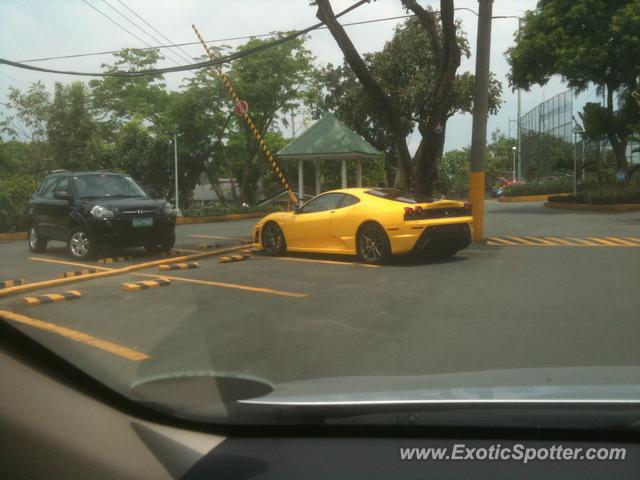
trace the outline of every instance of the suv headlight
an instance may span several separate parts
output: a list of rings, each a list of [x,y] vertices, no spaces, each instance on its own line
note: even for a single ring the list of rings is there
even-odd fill
[[[96,218],[113,218],[115,213],[111,210],[105,207],[99,205],[95,205],[90,211],[91,215]]]
[[[175,210],[170,203],[168,203],[164,205],[163,210],[163,214],[169,216],[177,214]]]

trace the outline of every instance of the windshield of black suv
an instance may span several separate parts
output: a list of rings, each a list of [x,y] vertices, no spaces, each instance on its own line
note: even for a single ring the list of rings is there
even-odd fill
[[[121,197],[145,197],[147,196],[143,189],[135,183],[135,181],[130,177],[122,175],[100,174],[94,174],[92,175],[82,175],[73,177],[73,183],[79,198],[98,198]]]
[[[345,415],[360,414],[363,403],[395,407],[466,402],[539,402],[542,409],[557,409],[553,402],[593,404],[594,413],[604,401],[640,403],[640,0],[310,0],[196,1],[110,0],[38,1],[0,0],[0,317],[121,394],[163,412],[207,422],[307,422],[306,407],[340,405]]]

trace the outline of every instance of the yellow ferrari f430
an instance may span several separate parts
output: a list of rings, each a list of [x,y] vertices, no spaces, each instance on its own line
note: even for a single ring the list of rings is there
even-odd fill
[[[270,255],[282,255],[288,252],[309,252],[357,255],[363,262],[377,264],[385,263],[393,255],[399,255],[412,252],[428,254],[438,257],[448,257],[467,247],[471,242],[472,225],[471,206],[464,202],[449,200],[436,200],[395,189],[377,188],[351,188],[326,192],[315,197],[294,211],[272,213],[261,219],[255,226],[253,232],[254,248],[263,250]]]

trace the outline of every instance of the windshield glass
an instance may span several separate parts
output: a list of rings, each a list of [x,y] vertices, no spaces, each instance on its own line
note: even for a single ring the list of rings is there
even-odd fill
[[[93,175],[73,176],[73,182],[79,198],[97,198],[120,197],[145,197],[146,193],[130,177],[121,175],[97,174]]]
[[[419,203],[428,203],[433,201],[432,197],[426,195],[414,193],[409,191],[403,191],[395,189],[383,188],[367,190],[366,193],[377,197],[404,203],[408,203],[412,204]]]
[[[236,1],[4,1],[0,8],[0,318],[124,396],[167,414],[213,423],[329,423],[316,417],[328,404],[348,417],[360,415],[373,405],[397,412],[443,404],[433,424],[450,425],[438,415],[459,402],[499,403],[493,418],[483,411],[476,420],[490,427],[505,403],[538,402],[543,411],[561,410],[552,402],[586,404],[595,413],[607,402],[640,402],[640,0]],[[392,415],[383,422],[409,423]]]

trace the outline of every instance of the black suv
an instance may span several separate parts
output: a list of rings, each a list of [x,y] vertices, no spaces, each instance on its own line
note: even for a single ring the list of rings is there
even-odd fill
[[[76,260],[93,257],[100,246],[109,245],[120,247],[144,246],[151,253],[171,250],[175,242],[175,211],[167,201],[151,199],[129,175],[101,171],[95,172],[81,172],[55,171],[46,176],[37,189],[29,203],[29,218],[30,222],[28,242],[30,250],[36,252],[44,251],[49,240],[65,241],[69,252]]]

